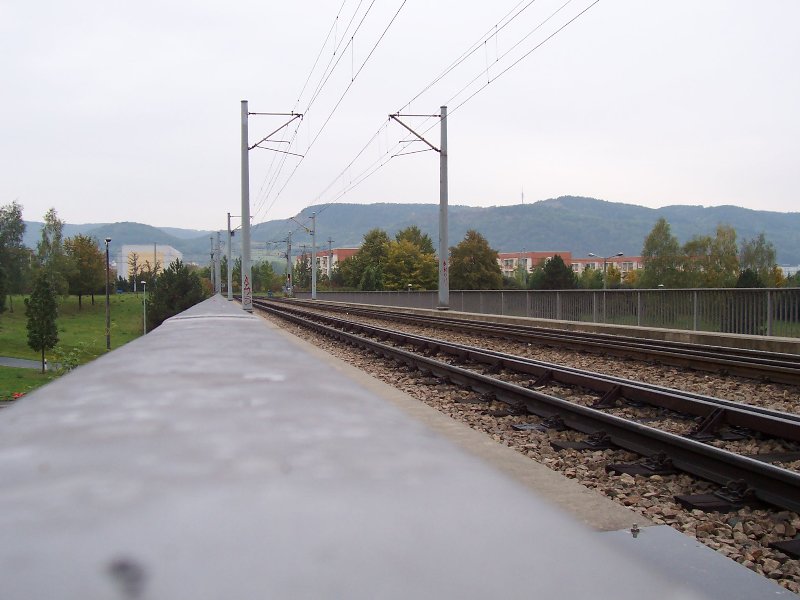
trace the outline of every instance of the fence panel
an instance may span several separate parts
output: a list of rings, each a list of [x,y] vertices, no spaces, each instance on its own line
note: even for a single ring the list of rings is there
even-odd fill
[[[521,291],[474,291],[456,290],[450,292],[450,308],[457,311],[561,320],[728,333],[800,337],[800,288],[776,288],[772,289],[696,289]],[[437,291],[357,292],[318,292],[319,299],[402,307],[434,309],[439,305]],[[298,292],[297,297],[309,298],[309,292]]]

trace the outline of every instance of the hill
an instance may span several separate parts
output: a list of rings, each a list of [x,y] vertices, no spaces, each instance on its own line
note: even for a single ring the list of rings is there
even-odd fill
[[[779,264],[800,264],[800,213],[783,213],[753,210],[736,207],[669,206],[656,209],[589,198],[566,196],[530,204],[482,208],[455,206],[449,207],[449,240],[451,246],[457,244],[469,229],[479,230],[497,251],[544,250],[569,251],[576,256],[584,256],[591,252],[600,255],[610,255],[620,252],[630,255],[640,254],[644,239],[660,216],[666,218],[679,241],[683,243],[695,235],[712,234],[719,223],[730,225],[736,229],[739,241],[755,237],[762,232],[776,246]],[[312,238],[297,222],[310,226],[311,213],[317,211],[317,247],[327,247],[327,239],[332,237],[334,248],[359,246],[365,233],[377,226],[392,235],[409,225],[417,225],[436,242],[438,238],[438,205],[434,204],[334,204],[304,209],[296,218],[270,221],[253,226],[251,235],[254,245],[268,244],[282,251],[287,233],[292,230],[294,252],[303,244],[310,246]],[[116,247],[126,244],[168,244],[181,251],[186,261],[203,263],[208,260],[211,232],[171,228],[159,228],[136,223],[66,225],[65,236],[83,233],[98,238],[111,237]],[[34,248],[40,234],[41,223],[29,222],[25,238],[26,245]]]

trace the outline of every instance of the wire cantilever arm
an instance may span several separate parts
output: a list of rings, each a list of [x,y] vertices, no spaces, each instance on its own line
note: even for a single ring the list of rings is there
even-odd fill
[[[434,146],[423,137],[404,123],[397,117],[401,116],[397,114],[390,114],[389,118],[394,120],[398,122],[402,126],[420,140],[426,144],[433,150],[437,152],[442,152]]]
[[[255,147],[259,147],[259,144],[269,140],[270,137],[293,122],[294,120],[303,118],[303,114],[298,113],[293,115],[291,119],[263,138],[253,145],[248,148],[250,150],[254,149]],[[248,113],[251,114],[259,114],[257,113]],[[265,114],[270,114],[268,113],[262,113]]]

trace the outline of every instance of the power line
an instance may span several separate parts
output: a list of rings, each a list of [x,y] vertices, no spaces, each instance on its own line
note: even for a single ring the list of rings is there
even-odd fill
[[[357,70],[352,76],[351,80],[326,118],[319,130],[306,149],[303,156],[297,163],[266,209],[265,214],[269,212],[292,179],[307,155],[318,139],[338,109],[347,94],[366,65],[369,61],[406,4],[408,0],[403,0],[389,22],[386,26]],[[373,0],[353,35],[358,32],[366,17],[374,4]],[[352,43],[352,37],[349,43]]]
[[[392,156],[386,157],[396,148],[403,150],[414,140],[407,142],[399,142],[379,158],[357,174],[343,190],[339,192],[319,210],[318,214],[371,177],[391,160]],[[517,65],[592,8],[600,0],[596,0],[589,5],[520,57],[492,78],[488,78],[484,84],[452,109],[449,116],[473,98],[477,94]],[[492,37],[484,35],[481,40],[472,46],[455,61],[439,76],[404,106],[408,106],[439,81],[478,49],[480,45]],[[380,132],[383,127],[376,132],[350,162],[323,191],[315,197],[316,202],[339,181],[371,144]],[[554,17],[569,4],[574,0],[568,0],[564,4],[514,44],[494,62],[498,62],[506,57],[515,49]],[[480,74],[471,80],[444,104],[448,104],[471,86],[487,72],[483,69]],[[531,5],[536,0],[530,0],[525,6],[502,26],[505,27]],[[501,19],[500,23],[518,8],[522,2],[520,2]],[[423,135],[435,127],[436,123],[432,123],[428,128],[423,130]],[[423,120],[423,125],[430,119]]]

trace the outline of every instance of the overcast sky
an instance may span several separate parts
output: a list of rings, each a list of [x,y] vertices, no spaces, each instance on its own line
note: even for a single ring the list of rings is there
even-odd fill
[[[260,149],[251,150],[251,204],[255,222],[292,216],[308,205],[332,202],[438,202],[439,159],[433,151],[391,158],[393,154],[423,150],[425,145],[396,146],[408,133],[386,117],[391,113],[433,114],[446,102],[452,114],[448,120],[451,204],[494,206],[530,202],[562,195],[580,195],[653,207],[672,204],[733,205],[776,211],[797,211],[800,180],[800,80],[798,76],[800,4],[797,0],[599,0],[556,0],[479,2],[472,0],[240,0],[235,3],[205,0],[77,0],[0,0],[0,206],[18,200],[27,220],[40,220],[50,206],[68,223],[134,221],[160,226],[224,230],[226,213],[240,214],[240,100],[247,99],[253,112],[304,112],[306,117],[275,135],[272,147],[306,155],[302,158]],[[251,145],[284,123],[280,116],[251,116]],[[439,145],[437,121],[408,116],[404,121]],[[475,43],[478,50],[419,97],[413,99]],[[543,41],[587,8],[584,13],[539,47]]]

